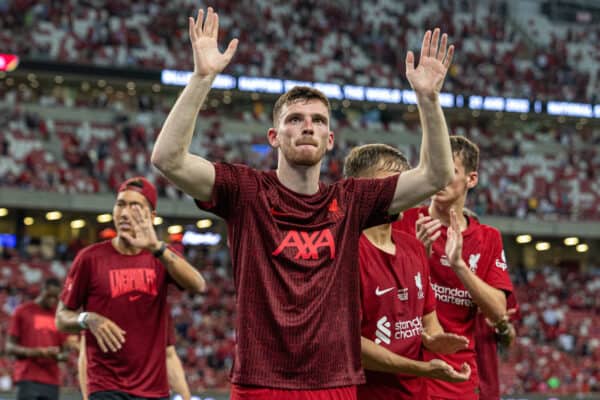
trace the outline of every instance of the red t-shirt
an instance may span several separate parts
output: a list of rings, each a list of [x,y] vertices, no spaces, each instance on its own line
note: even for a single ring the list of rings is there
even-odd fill
[[[480,395],[481,399],[497,400],[500,399],[500,389],[498,368],[499,364],[497,349],[497,338],[494,328],[487,323],[484,315],[480,311],[477,315],[475,339],[475,350],[480,382],[479,381]],[[515,308],[519,309],[514,293],[510,293],[507,299],[507,309]]]
[[[472,372],[469,382],[451,383],[433,379],[427,379],[428,391],[431,396],[452,399],[477,399],[478,393],[479,381],[474,348],[475,344],[475,327],[477,308],[465,287],[450,266],[445,253],[447,228],[442,226],[440,238],[433,243],[431,256],[429,260],[432,287],[437,301],[437,316],[445,331],[465,336],[470,340],[468,349],[449,355],[434,354],[424,350],[425,360],[436,358],[444,360],[457,369],[466,361],[471,368]],[[463,233],[463,259],[475,274],[492,287],[511,293],[513,289],[508,272],[500,232],[495,228],[482,224],[475,218],[468,218],[468,227]],[[405,210],[402,219],[393,224],[397,228],[415,236],[415,226],[418,214],[429,215],[427,206]]]
[[[102,353],[93,334],[86,330],[86,347],[88,383],[89,394],[100,391],[118,391],[141,397],[166,397],[169,393],[166,369],[167,319],[168,310],[166,300],[168,284],[171,280],[164,266],[149,251],[143,251],[136,255],[125,255],[118,253],[109,240],[89,246],[79,252],[72,265],[66,280],[61,299],[68,309],[77,309],[83,306],[84,310],[94,312],[110,319],[125,331],[125,342],[119,351]]]
[[[11,318],[8,334],[15,337],[18,345],[29,348],[40,347],[61,347],[68,336],[57,330],[55,323],[55,309],[46,309],[34,302],[27,302],[16,308]],[[29,358],[17,358],[14,365],[13,379],[15,382],[30,381],[53,385],[60,385],[60,372],[57,360],[43,357]]]
[[[392,230],[392,239],[395,244],[396,254],[392,255],[379,249],[370,242],[365,235],[361,236],[359,244],[359,254],[361,281],[362,317],[361,330],[363,336],[397,354],[415,360],[422,360],[422,316],[434,311],[436,306],[434,294],[429,283],[429,269],[423,245],[415,238],[403,232]],[[358,387],[358,398],[366,400],[409,399],[420,398],[424,389],[424,379],[411,375],[394,374],[365,370],[367,384]]]
[[[215,163],[216,176],[211,201],[206,203],[198,202],[199,206],[222,217],[227,221],[237,303],[236,325],[237,343],[231,381],[236,384],[285,389],[320,389],[364,383],[360,354],[360,311],[358,258],[358,242],[362,229],[388,222],[392,219],[387,213],[395,190],[397,176],[379,180],[355,179],[342,180],[332,185],[321,184],[315,195],[304,195],[293,192],[280,183],[274,171],[260,172],[245,166]]]

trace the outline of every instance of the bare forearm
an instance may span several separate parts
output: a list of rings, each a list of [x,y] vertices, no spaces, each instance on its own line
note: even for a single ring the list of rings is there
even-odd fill
[[[56,325],[59,331],[70,333],[79,333],[82,329],[78,321],[79,313],[78,311],[68,309],[60,302],[57,309],[55,319]]]
[[[460,265],[453,267],[456,274],[470,294],[473,300],[481,310],[485,317],[494,322],[500,320],[504,315],[506,308],[506,299],[504,294],[501,290],[494,288],[482,280],[470,270],[468,266],[462,260]]]
[[[182,167],[191,143],[196,122],[197,116],[210,90],[214,76],[201,77],[193,74],[188,84],[182,92],[168,116],[161,130],[154,147],[151,159],[152,164],[160,170],[168,177],[171,172]]]
[[[180,394],[184,400],[189,400],[191,396],[190,390],[186,380],[183,368],[181,361],[177,355],[174,347],[170,345],[167,349],[167,369],[169,386],[173,392]]]
[[[419,168],[423,168],[426,172],[430,182],[439,190],[449,184],[452,179],[454,169],[447,125],[439,100],[438,94],[432,98],[417,94],[417,101],[422,129],[423,129],[420,157]]]
[[[168,272],[178,285],[192,293],[200,293],[206,291],[206,282],[200,273],[190,264],[183,258],[176,253],[167,248],[160,258],[160,260],[166,268]]]
[[[82,337],[81,342],[81,346],[80,353],[78,359],[78,375],[80,388],[83,399],[87,400],[87,361],[85,349],[85,339],[86,338]]]
[[[13,343],[7,343],[6,348],[6,353],[13,356],[26,358],[33,357],[40,357],[39,351],[35,348],[30,347],[26,347]]]
[[[444,329],[439,322],[436,311],[433,311],[423,316],[423,326],[424,332],[428,335],[434,335],[444,333]]]
[[[426,373],[427,367],[427,363],[410,359],[396,354],[376,344],[372,341],[364,337],[361,337],[361,353],[362,363],[364,368],[370,370],[389,373],[399,373],[422,376]]]

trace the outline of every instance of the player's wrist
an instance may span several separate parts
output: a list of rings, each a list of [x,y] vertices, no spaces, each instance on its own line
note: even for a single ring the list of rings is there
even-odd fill
[[[150,249],[155,258],[161,258],[164,254],[165,250],[166,252],[167,247],[166,243],[162,241],[158,241],[157,244]]]
[[[466,264],[462,258],[459,261],[451,264],[452,268],[457,271],[462,270],[469,270],[468,266]]]
[[[415,91],[416,96],[417,100],[417,104],[420,106],[437,106],[440,104],[439,99],[439,93],[435,91],[433,92],[426,93],[420,92]]]

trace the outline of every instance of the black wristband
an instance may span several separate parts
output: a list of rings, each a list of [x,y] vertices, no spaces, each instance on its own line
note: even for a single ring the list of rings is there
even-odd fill
[[[153,252],[154,257],[158,258],[162,257],[164,253],[167,248],[167,246],[165,242],[162,242],[162,243],[159,249]]]

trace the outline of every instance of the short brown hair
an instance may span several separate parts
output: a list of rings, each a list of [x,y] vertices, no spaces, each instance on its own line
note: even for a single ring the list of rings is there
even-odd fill
[[[399,150],[386,144],[368,144],[353,148],[345,159],[344,166],[344,177],[372,177],[376,171],[402,172],[411,168],[410,165],[403,153]]]
[[[478,170],[479,158],[479,149],[477,145],[473,142],[466,138],[462,136],[450,136],[450,141],[452,153],[454,157],[459,156],[464,166],[466,173],[472,172],[476,172]]]
[[[330,104],[328,99],[322,91],[307,86],[296,86],[288,91],[278,98],[273,108],[273,126],[276,126],[282,107],[286,105],[302,100],[307,101],[316,99],[322,102],[327,107],[328,113],[330,110]]]

